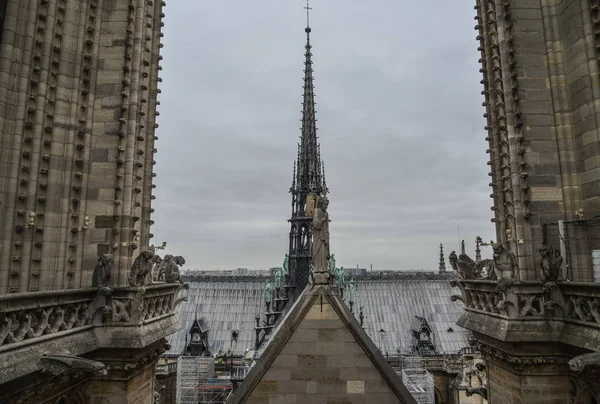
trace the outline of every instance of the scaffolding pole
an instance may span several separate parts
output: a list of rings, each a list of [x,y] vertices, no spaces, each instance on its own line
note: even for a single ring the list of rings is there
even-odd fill
[[[187,356],[180,356],[177,361],[177,377],[176,386],[177,404],[200,404],[198,387],[201,379],[208,379],[214,376],[214,358]]]
[[[435,404],[434,376],[431,373],[424,369],[410,369],[404,368],[402,371],[402,381],[418,404]]]

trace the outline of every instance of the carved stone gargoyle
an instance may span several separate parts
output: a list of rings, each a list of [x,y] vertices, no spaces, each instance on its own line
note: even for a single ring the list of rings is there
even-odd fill
[[[563,261],[563,258],[560,254],[560,252],[557,253],[553,247],[544,244],[539,248],[539,252],[541,256],[540,267],[541,270],[540,273],[541,280],[546,284],[550,283],[554,283],[558,281],[561,274],[561,269]]]
[[[569,361],[569,365],[571,369],[576,372],[581,372],[587,366],[600,366],[600,352],[592,352],[590,353],[584,354],[577,356]]]
[[[66,372],[75,371],[83,371],[91,374],[95,376],[104,376],[107,374],[106,365],[100,362],[82,358],[76,356],[62,355],[45,355],[40,358],[41,371],[55,375],[58,375]]]
[[[143,287],[148,285],[150,281],[151,274],[152,268],[154,264],[153,260],[154,256],[154,251],[151,249],[147,249],[149,250],[144,251],[135,259],[130,272],[129,279],[129,284],[133,287]]]
[[[466,396],[469,397],[473,395],[478,395],[482,397],[486,400],[488,399],[488,391],[487,387],[479,387],[473,388],[469,387],[467,388],[466,389]]]
[[[109,283],[114,263],[112,254],[103,254],[98,258],[98,262],[94,270],[92,278],[92,287],[107,287]]]
[[[518,278],[518,266],[516,258],[514,254],[508,250],[500,243],[493,244],[493,270],[498,281],[497,289],[504,292],[512,285],[513,281]]]

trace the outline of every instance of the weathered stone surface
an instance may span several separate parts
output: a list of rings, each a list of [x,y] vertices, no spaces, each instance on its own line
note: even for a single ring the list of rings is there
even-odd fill
[[[397,376],[338,297],[333,295],[328,286],[317,286],[313,292],[303,296],[298,304],[287,316],[278,332],[244,382],[231,399],[230,403],[277,402],[284,399],[288,402],[307,403],[370,403],[376,395],[378,402],[401,403],[414,403],[413,399]]]

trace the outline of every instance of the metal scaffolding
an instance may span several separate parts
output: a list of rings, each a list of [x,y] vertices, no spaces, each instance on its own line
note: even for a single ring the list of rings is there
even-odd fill
[[[214,377],[214,359],[212,358],[189,356],[180,356],[177,360],[177,380],[176,384],[177,404],[200,404],[200,398],[198,390],[201,378],[205,380]]]
[[[402,371],[402,381],[418,404],[435,404],[434,376],[425,369],[405,368]]]

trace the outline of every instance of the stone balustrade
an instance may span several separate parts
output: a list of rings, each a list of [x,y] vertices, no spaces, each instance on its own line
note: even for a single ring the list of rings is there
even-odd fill
[[[182,328],[176,316],[176,306],[188,297],[184,296],[187,285],[159,283],[144,287],[130,287],[75,289],[0,295],[0,383],[4,382],[36,370],[40,356],[44,354],[57,355],[79,355],[101,348],[143,348]]]
[[[90,310],[95,297],[99,291],[92,289],[80,289],[78,290],[56,291],[10,294],[0,296],[0,354],[16,347],[21,343],[35,342],[34,340],[50,336],[75,332],[92,327],[92,314]]]
[[[498,282],[492,280],[464,279],[452,283],[461,290],[461,295],[454,296],[452,300],[461,300],[465,306],[465,312],[457,324],[474,331],[501,340],[508,341],[516,338],[522,341],[534,341],[539,340],[561,342],[587,349],[600,349],[600,283],[568,282],[515,281],[508,288],[500,288]]]

